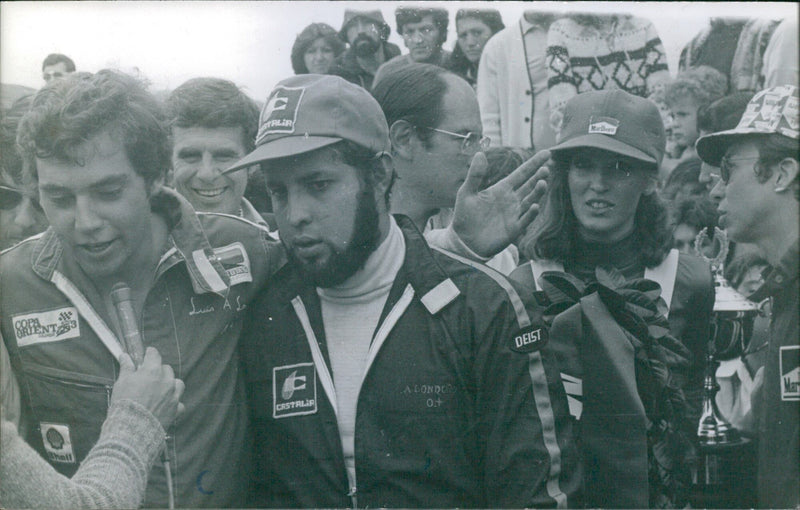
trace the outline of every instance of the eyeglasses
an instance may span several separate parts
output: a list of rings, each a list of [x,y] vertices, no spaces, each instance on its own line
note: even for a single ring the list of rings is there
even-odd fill
[[[612,175],[618,178],[626,178],[631,176],[636,167],[634,163],[621,159],[617,159],[603,168],[612,171]],[[586,175],[595,169],[596,164],[594,159],[584,156],[575,156],[570,162],[570,169],[580,174]]]
[[[19,190],[5,186],[0,185],[0,210],[6,211],[11,210],[18,206],[22,200],[23,196]]]
[[[755,161],[761,158],[758,156],[749,157],[733,158],[725,156],[721,159],[720,164],[720,176],[723,183],[727,185],[729,181],[732,167],[732,163],[743,161]]]
[[[476,133],[470,132],[463,134],[453,132],[437,128],[425,127],[425,129],[449,135],[462,140],[461,147],[461,152],[465,154],[470,154],[481,150],[485,150],[489,148],[491,142],[490,138]]]
[[[0,210],[5,211],[10,211],[17,207],[22,201],[25,196],[24,192],[16,188],[0,185]],[[41,207],[35,198],[31,197],[31,203],[37,210],[41,211]]]

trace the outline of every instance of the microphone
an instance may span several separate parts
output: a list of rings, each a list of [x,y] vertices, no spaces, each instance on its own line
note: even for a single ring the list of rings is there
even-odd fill
[[[111,299],[116,311],[117,315],[123,335],[123,348],[131,357],[137,369],[143,361],[144,353],[144,347],[133,305],[131,290],[128,285],[122,282],[118,282],[113,288],[111,292]]]

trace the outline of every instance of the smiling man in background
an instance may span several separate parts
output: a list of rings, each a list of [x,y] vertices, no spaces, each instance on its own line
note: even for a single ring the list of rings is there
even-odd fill
[[[248,169],[232,173],[222,173],[232,164],[253,149],[259,114],[256,104],[232,82],[218,78],[195,78],[184,83],[172,92],[166,102],[168,120],[171,130],[172,152],[172,183],[177,191],[187,199],[197,211],[222,213],[238,216],[255,223],[265,224],[264,220],[244,195],[248,180]]]

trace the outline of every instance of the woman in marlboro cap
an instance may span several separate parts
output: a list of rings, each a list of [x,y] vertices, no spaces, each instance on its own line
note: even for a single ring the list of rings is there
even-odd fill
[[[671,250],[672,236],[667,221],[667,210],[656,194],[657,173],[665,150],[665,131],[655,103],[620,90],[585,92],[566,103],[560,141],[552,149],[551,176],[543,210],[520,245],[521,254],[532,260],[513,271],[511,278],[532,289],[542,289],[540,277],[544,271],[563,271],[586,285],[597,281],[601,269],[615,275],[617,283],[645,278],[659,283],[670,334],[686,347],[677,346],[676,356],[692,359],[690,366],[674,364],[676,383],[685,390],[694,415],[700,414],[704,362],[709,321],[714,301],[713,280],[707,263],[696,257]],[[655,504],[659,489],[646,468],[638,477],[618,472],[622,479],[611,481],[615,474],[592,472],[607,467],[619,470],[633,457],[643,454],[641,444],[627,449],[611,444],[592,450],[589,435],[599,431],[587,430],[587,418],[584,414],[583,435],[587,463],[586,490],[589,506],[616,506],[643,507]],[[583,399],[583,409],[590,410],[588,383],[593,376],[587,365],[583,379],[570,398]],[[668,495],[674,505],[682,502],[679,495]],[[641,393],[638,368],[634,383]],[[611,439],[624,443],[631,438],[622,436]],[[580,410],[571,413],[580,420]],[[697,419],[690,418],[686,423],[697,423]],[[603,412],[623,412],[612,408]],[[599,369],[592,364],[595,375]]]

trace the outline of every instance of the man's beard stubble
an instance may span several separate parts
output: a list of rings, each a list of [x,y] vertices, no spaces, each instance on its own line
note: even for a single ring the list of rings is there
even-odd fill
[[[332,251],[330,258],[322,267],[317,267],[312,264],[307,263],[296,257],[292,249],[284,244],[290,264],[294,264],[305,278],[317,287],[324,288],[330,288],[342,284],[359,270],[363,268],[368,258],[377,248],[380,235],[379,224],[379,217],[372,184],[366,183],[359,194],[358,202],[355,216],[353,233],[344,250],[338,250],[329,245]]]

